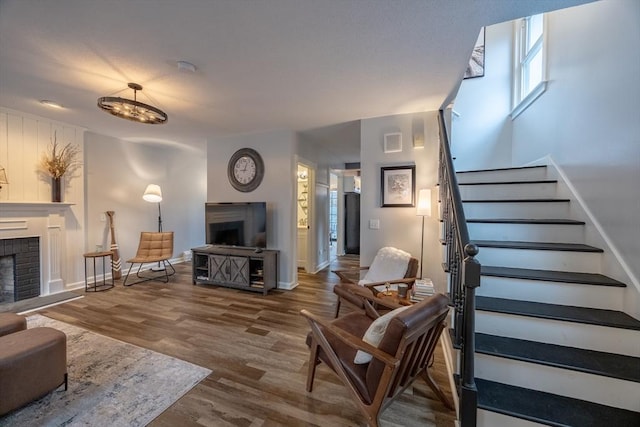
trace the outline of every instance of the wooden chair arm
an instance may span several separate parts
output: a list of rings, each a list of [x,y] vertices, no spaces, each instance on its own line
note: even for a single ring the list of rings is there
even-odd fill
[[[392,284],[397,284],[404,283],[408,284],[409,289],[411,289],[416,279],[414,276],[410,278],[406,278],[396,279],[384,281],[368,283],[362,286],[369,288],[374,295],[378,292],[373,287],[379,286],[383,286],[387,284],[387,283]]]
[[[304,309],[299,313],[307,319],[311,327],[312,333],[315,337],[316,341],[323,349],[331,359],[338,360],[337,356],[328,343],[325,336],[320,328],[321,327],[326,331],[337,338],[345,344],[357,350],[361,350],[366,352],[387,365],[395,367],[400,361],[400,360],[364,341],[360,338],[335,326],[328,322]]]
[[[376,318],[380,316],[378,312],[374,307],[381,306],[388,309],[395,309],[401,307],[402,305],[388,299],[378,298],[375,294],[376,290],[367,286],[364,286],[359,289],[353,289],[352,292],[358,296],[363,298],[369,304],[365,304],[365,310],[370,318]],[[374,311],[376,317],[372,317],[368,311],[367,313],[367,305]]]
[[[348,277],[347,274],[350,273],[352,274],[361,272],[361,271],[369,269],[369,266],[361,266],[363,267],[358,267],[343,269],[332,270],[332,272],[336,274],[340,278],[342,282],[351,283],[356,283],[357,285],[357,281],[354,282],[353,279]]]

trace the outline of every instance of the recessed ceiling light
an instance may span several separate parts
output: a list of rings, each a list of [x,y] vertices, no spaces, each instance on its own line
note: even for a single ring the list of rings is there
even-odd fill
[[[194,73],[196,70],[196,66],[193,64],[189,62],[185,61],[177,61],[177,65],[179,69],[179,70]]]
[[[58,103],[55,102],[50,100],[40,100],[40,102],[41,104],[51,108],[61,109],[65,108],[63,106]]]

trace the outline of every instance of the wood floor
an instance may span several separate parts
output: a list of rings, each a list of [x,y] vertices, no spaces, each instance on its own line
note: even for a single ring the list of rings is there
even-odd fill
[[[87,293],[84,298],[42,310],[41,314],[211,369],[211,374],[152,422],[153,426],[363,426],[366,422],[353,403],[346,389],[326,366],[319,365],[312,394],[305,391],[309,352],[304,342],[309,327],[298,311],[304,308],[328,318],[332,317],[336,299],[331,289],[338,280],[329,268],[315,275],[300,273],[299,286],[292,291],[273,290],[267,296],[219,287],[192,284],[190,264],[179,264],[170,283],[148,282],[125,288],[118,282],[116,288],[100,293]],[[447,410],[422,381],[418,381],[385,411],[380,419],[383,426],[453,426],[454,412]],[[450,390],[441,349],[438,349],[432,375],[449,396]],[[346,258],[338,263],[349,263]]]

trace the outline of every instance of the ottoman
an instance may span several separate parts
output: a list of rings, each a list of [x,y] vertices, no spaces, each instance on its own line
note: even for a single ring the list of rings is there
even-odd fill
[[[0,313],[0,336],[3,336],[12,333],[27,329],[26,328],[26,318],[23,316],[17,315],[13,313]]]
[[[53,328],[43,327],[36,327],[0,337],[0,416],[20,407],[46,394],[64,384],[67,390],[66,335],[62,332]]]

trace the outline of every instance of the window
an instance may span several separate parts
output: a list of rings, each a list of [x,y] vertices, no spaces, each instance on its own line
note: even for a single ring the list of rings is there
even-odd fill
[[[514,82],[514,89],[512,119],[517,116],[546,90],[546,78],[545,67],[546,59],[545,36],[545,21],[543,13],[516,21],[515,41]]]

